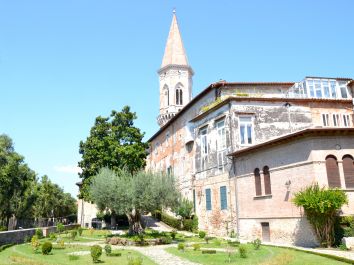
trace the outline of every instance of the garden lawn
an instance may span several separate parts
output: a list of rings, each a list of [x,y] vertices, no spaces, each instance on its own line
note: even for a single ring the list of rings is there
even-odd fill
[[[253,245],[246,245],[247,251],[247,258],[241,258],[238,252],[238,248],[232,247],[233,253],[231,256],[231,263],[228,263],[228,253],[224,252],[218,252],[215,254],[202,254],[201,250],[195,251],[192,249],[188,249],[183,252],[174,247],[168,248],[166,251],[172,254],[201,264],[210,265],[229,264],[246,265],[315,265],[319,264],[324,265],[343,265],[348,263],[342,262],[316,255],[293,250],[267,246],[261,246],[259,250],[254,250]]]
[[[69,260],[69,253],[81,251],[88,251],[91,249],[89,247],[79,246],[68,246],[64,249],[53,249],[51,255],[46,256],[39,253],[34,255],[32,248],[30,244],[24,244],[20,245],[16,245],[5,250],[0,253],[0,265],[10,265],[8,264],[17,265],[67,265],[71,264],[80,265],[85,265],[94,264],[90,254],[79,256],[79,260]],[[128,263],[127,259],[128,255],[135,257],[139,256],[143,257],[143,265],[155,265],[155,263],[149,259],[138,252],[129,250],[114,251],[122,253],[122,257],[107,257],[104,251],[100,259],[103,263],[107,265],[114,264],[120,264],[124,265]]]

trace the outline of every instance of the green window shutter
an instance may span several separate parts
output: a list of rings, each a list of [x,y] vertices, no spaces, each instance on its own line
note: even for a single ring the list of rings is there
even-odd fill
[[[205,190],[206,196],[206,210],[211,210],[212,206],[211,208],[211,191],[209,188]]]
[[[220,198],[221,206],[221,210],[223,210],[227,209],[227,199],[226,186],[221,186],[220,189]]]

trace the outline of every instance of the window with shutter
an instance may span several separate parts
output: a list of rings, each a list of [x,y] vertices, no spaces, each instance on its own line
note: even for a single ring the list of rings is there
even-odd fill
[[[345,155],[342,160],[343,160],[343,169],[345,181],[346,188],[354,188],[354,161],[352,156],[350,155]]]
[[[261,196],[262,194],[261,183],[261,179],[260,172],[259,168],[256,168],[254,171],[255,182],[256,196]]]
[[[337,159],[335,156],[331,155],[330,155],[326,157],[326,166],[328,182],[328,186],[332,188],[337,187],[341,188],[341,185],[339,171]]]
[[[264,180],[265,191],[265,195],[270,195],[271,193],[271,184],[269,168],[268,166],[264,166],[263,170]]]
[[[221,206],[221,210],[223,210],[227,209],[227,199],[226,186],[221,186],[220,189],[220,198]]]
[[[212,206],[211,208],[211,192],[210,188],[209,188],[205,190],[206,200],[206,210],[211,210]]]

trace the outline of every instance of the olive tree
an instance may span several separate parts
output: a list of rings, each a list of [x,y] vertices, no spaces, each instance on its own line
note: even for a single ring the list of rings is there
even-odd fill
[[[140,234],[143,230],[141,222],[141,214],[146,211],[149,212],[166,207],[175,207],[180,196],[177,190],[173,176],[145,171],[132,172],[125,169],[112,170],[107,168],[102,168],[97,175],[93,176],[89,191],[93,202],[102,210],[108,209],[118,214],[126,214],[129,224],[129,234]]]

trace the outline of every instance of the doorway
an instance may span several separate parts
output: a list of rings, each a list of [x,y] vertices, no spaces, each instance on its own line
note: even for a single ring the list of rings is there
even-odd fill
[[[262,241],[267,242],[271,241],[270,240],[270,231],[269,222],[263,222],[261,223],[262,229]]]

